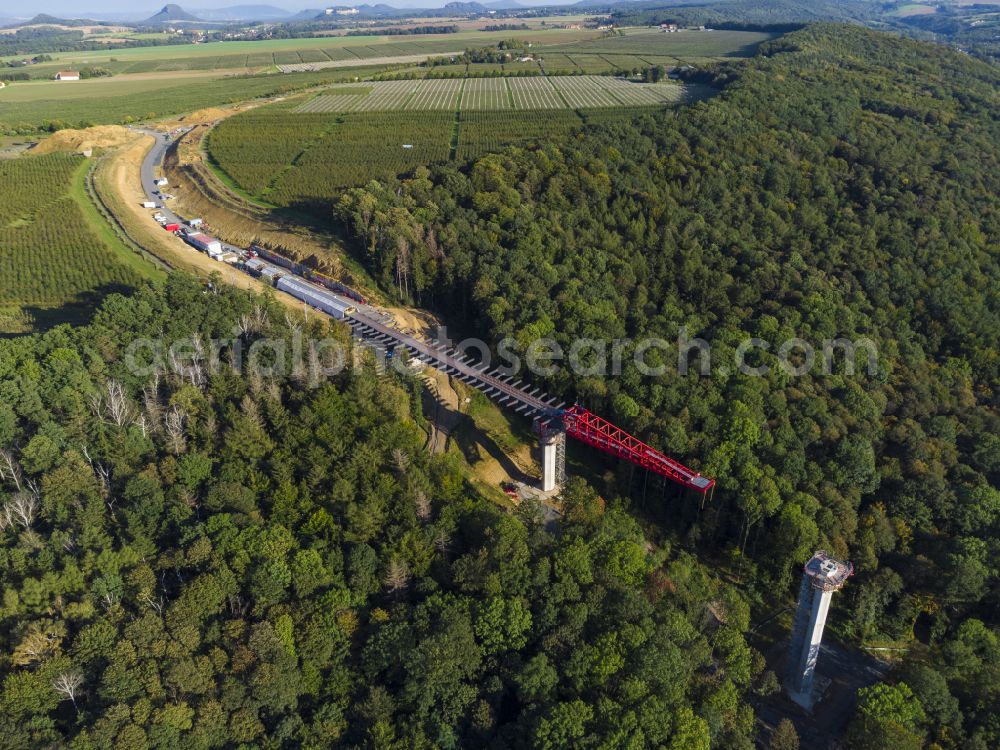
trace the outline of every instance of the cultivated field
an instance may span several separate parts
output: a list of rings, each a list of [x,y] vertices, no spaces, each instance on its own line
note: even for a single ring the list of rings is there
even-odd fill
[[[471,78],[466,80],[466,87],[463,93],[462,108],[470,110],[502,110],[512,108],[512,98],[505,78]]]
[[[648,55],[668,56],[680,59],[728,58],[749,56],[753,54],[761,43],[781,35],[776,32],[729,31],[708,30],[704,31],[687,30],[674,33],[665,33],[658,30],[642,29],[630,29],[622,36],[595,38],[548,46],[544,51],[571,55],[578,54],[612,55],[629,54],[644,58]]]
[[[187,73],[153,78],[128,76],[69,82],[19,83],[0,90],[0,131],[30,132],[54,123],[56,127],[84,127],[96,124],[113,124],[155,119],[204,108],[292,92],[298,89],[331,83],[344,78],[345,71],[237,77]],[[361,75],[370,74],[378,69],[364,68],[349,71]]]
[[[429,58],[441,55],[458,55],[462,52],[453,50],[442,52],[427,52],[405,55],[390,55],[381,57],[359,58],[319,61],[300,62],[288,64],[275,63],[279,70],[285,73],[321,70],[347,67],[358,64],[357,60],[362,59],[366,64],[392,65],[410,63],[420,63],[425,61]]]
[[[404,80],[337,86],[296,105],[291,101],[250,110],[220,122],[209,135],[208,150],[215,165],[244,192],[274,206],[306,209],[325,216],[340,190],[376,179],[393,177],[423,165],[457,160],[463,162],[508,146],[547,142],[587,122],[610,122],[699,95],[700,89],[670,83],[639,84],[604,76],[489,78]]]
[[[317,209],[321,214],[329,210],[332,196],[345,187],[363,184],[372,179],[390,177],[410,170],[419,165],[446,162],[449,158],[455,123],[454,111],[442,112],[421,112],[417,118],[406,112],[359,113],[342,117],[332,128],[324,129],[322,136],[306,145],[291,167],[282,172],[266,193],[267,200],[278,205]]]
[[[735,31],[685,31],[671,35],[647,29],[631,29],[623,36],[604,37],[598,32],[585,30],[551,29],[510,32],[463,32],[439,35],[334,37],[177,45],[102,51],[55,53],[53,62],[18,69],[33,78],[50,80],[60,68],[95,65],[118,75],[192,71],[241,73],[269,70],[292,72],[369,65],[392,65],[421,62],[429,57],[458,55],[463,49],[490,46],[512,36],[530,43],[535,61],[459,65],[454,72],[480,74],[492,71],[500,72],[597,73],[639,69],[654,64],[676,65],[750,55],[761,41],[772,38],[775,34]]]
[[[542,77],[401,80],[384,82],[376,81],[357,86],[358,95],[348,94],[352,89],[350,84],[338,88],[335,94],[320,93],[293,111],[301,113],[415,110],[524,110],[615,107],[642,105],[652,106],[674,104],[695,98],[703,93],[699,88],[672,83],[643,84],[605,76]]]
[[[564,109],[550,111],[541,116],[515,111],[464,111],[459,116],[459,139],[455,157],[460,163],[477,158],[485,154],[498,151],[509,145],[528,145],[534,143],[543,143],[555,136],[562,135],[583,124],[584,120],[578,111]]]
[[[535,45],[568,44],[600,36],[596,31],[550,29],[513,32],[483,32],[469,31],[450,34],[393,36],[351,36],[244,41],[213,42],[195,45],[177,45],[76,52],[53,53],[54,63],[29,67],[28,73],[53,71],[72,65],[96,65],[120,73],[134,73],[161,70],[201,70],[251,68],[334,60],[379,58],[448,53],[467,48],[493,45],[514,35]]]
[[[514,109],[526,110],[533,109],[559,109],[565,106],[563,101],[551,79],[540,77],[532,77],[528,78],[515,78],[509,79],[508,84]]]
[[[511,36],[531,42],[533,61],[410,68],[421,77],[532,74],[637,72],[652,64],[674,65],[748,54],[772,34],[729,31],[683,32],[671,35],[645,29],[631,30],[623,36],[604,37],[592,31],[548,29],[516,32],[462,32],[454,34],[399,37],[337,37],[182,45],[90,52],[55,53],[56,62],[24,68],[30,74],[49,78],[56,69],[90,64],[110,69],[116,76],[75,82],[17,81],[0,91],[0,132],[27,133],[38,129],[142,121],[338,81],[366,80],[384,71],[387,65],[463,48],[488,46]],[[613,106],[639,102],[655,103],[658,98],[637,89],[608,89],[602,84],[569,83],[552,93],[544,83],[514,79],[469,81],[463,89],[463,109],[549,109],[561,102],[563,106]],[[408,84],[396,89],[379,89],[355,100],[316,102],[316,111],[378,111],[405,108],[436,110],[451,108],[454,84],[407,89]],[[325,71],[249,76],[248,71],[325,63],[344,66]],[[668,89],[655,89],[669,102]],[[244,75],[223,75],[223,71],[238,71]]]
[[[0,332],[17,332],[28,328],[75,320],[101,296],[112,291],[127,291],[139,284],[144,275],[154,276],[155,270],[144,263],[118,243],[87,200],[83,190],[84,172],[89,164],[82,158],[65,153],[0,160],[0,280]]]

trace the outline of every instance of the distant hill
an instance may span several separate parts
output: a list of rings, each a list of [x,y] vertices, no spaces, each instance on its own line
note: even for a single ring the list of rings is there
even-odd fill
[[[183,10],[179,5],[173,4],[167,4],[160,11],[141,23],[148,25],[159,25],[173,23],[181,21],[192,22],[200,21],[201,19]]]
[[[285,20],[292,22],[299,21],[308,21],[317,19],[323,14],[323,10],[319,9],[305,9],[294,14]]]
[[[49,14],[41,13],[26,21],[12,22],[9,27],[15,28],[45,25],[71,27],[100,25],[102,22],[97,21],[90,19],[68,19],[56,17]]]
[[[358,10],[358,14],[352,17],[360,19],[434,17],[473,15],[488,15],[490,11],[514,9],[528,7],[514,0],[495,0],[485,4],[480,2],[455,0],[439,8],[420,8],[412,7],[400,8],[385,4],[361,4],[353,6]],[[289,22],[304,22],[320,20],[338,20],[338,16],[325,14],[325,9],[307,9],[283,19]],[[600,0],[605,3],[609,0]]]
[[[366,19],[398,17],[420,15],[424,15],[426,11],[419,9],[401,9],[385,4],[380,3],[375,5],[363,4],[353,6],[359,11],[357,15],[346,18],[362,18]],[[346,17],[326,14],[325,9],[306,9],[284,20],[291,22],[296,22],[320,20],[342,20]],[[439,8],[437,12],[441,12]]]
[[[485,14],[490,10],[487,6],[477,2],[460,2],[456,1],[447,3],[442,10],[446,12],[463,15],[478,14]]]
[[[291,12],[272,5],[238,5],[221,8],[206,10],[198,9],[198,19],[208,21],[247,21],[290,20],[294,17]]]
[[[399,15],[405,12],[392,6],[380,2],[379,4],[358,6],[361,16],[366,14],[382,16],[391,15]]]

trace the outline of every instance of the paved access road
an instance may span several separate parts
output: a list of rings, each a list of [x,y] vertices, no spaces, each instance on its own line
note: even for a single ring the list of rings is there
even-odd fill
[[[148,200],[157,203],[159,212],[167,218],[167,223],[187,224],[188,220],[180,216],[169,208],[169,203],[153,193],[160,189],[155,183],[156,173],[160,167],[167,149],[183,135],[185,131],[177,135],[167,134],[157,131],[139,128],[132,129],[151,136],[155,139],[154,145],[145,156],[140,169],[140,174],[143,190]],[[232,252],[243,258],[246,254],[244,250],[235,246],[222,242],[223,252]],[[152,220],[152,209],[149,218]],[[170,186],[165,189],[169,192]]]

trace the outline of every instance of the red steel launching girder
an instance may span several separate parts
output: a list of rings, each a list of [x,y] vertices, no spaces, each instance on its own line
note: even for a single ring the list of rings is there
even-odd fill
[[[715,481],[689,469],[602,418],[590,412],[577,403],[559,414],[568,435],[607,453],[639,465],[700,493],[706,494],[715,486]]]

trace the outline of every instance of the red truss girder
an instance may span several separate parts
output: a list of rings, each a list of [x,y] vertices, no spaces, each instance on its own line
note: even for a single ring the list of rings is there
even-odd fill
[[[689,469],[602,418],[575,404],[560,414],[568,435],[600,450],[648,469],[695,491],[706,494],[714,487],[715,481]]]

